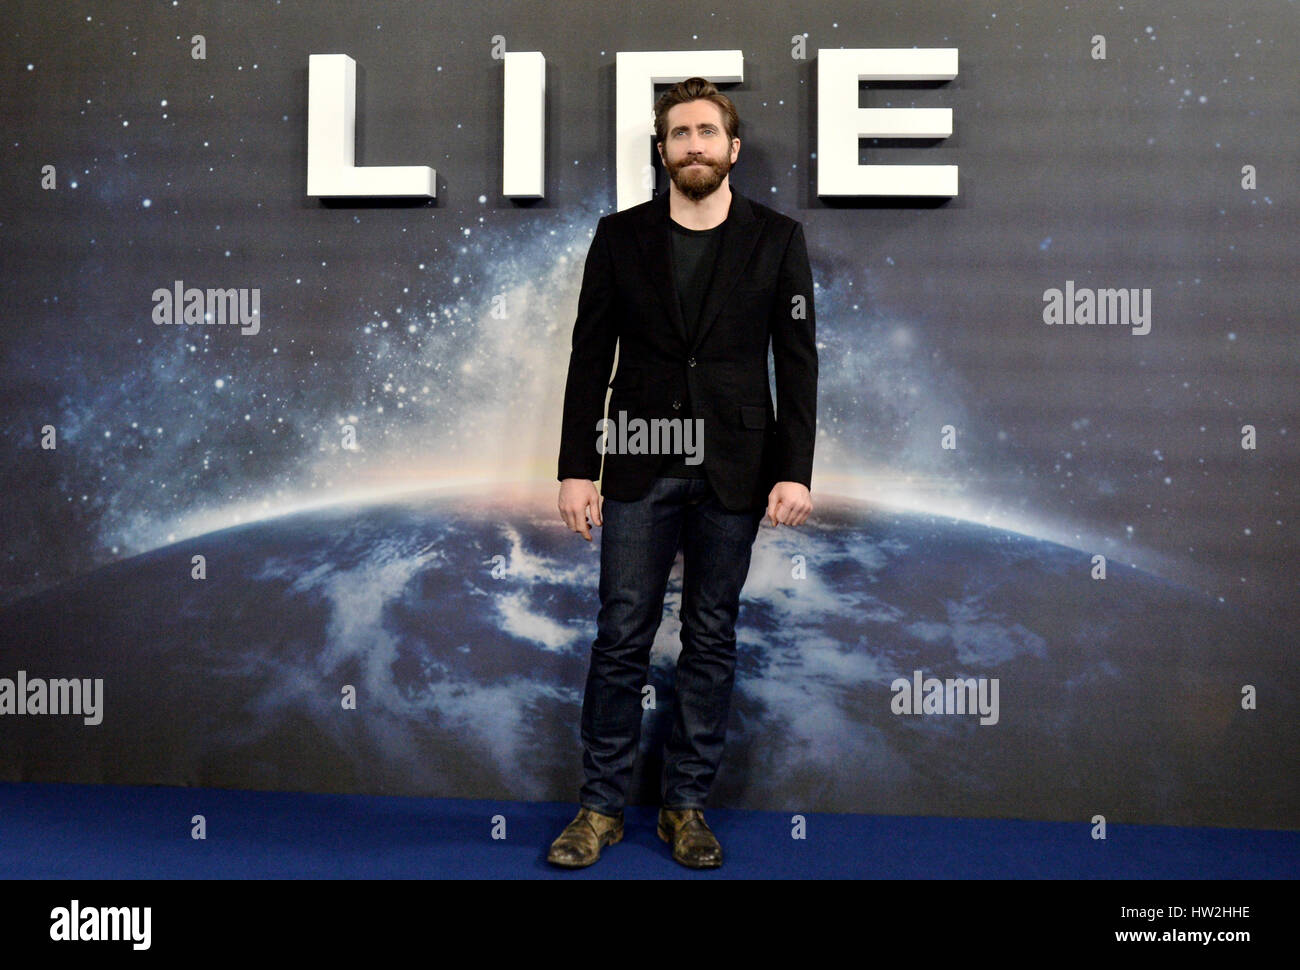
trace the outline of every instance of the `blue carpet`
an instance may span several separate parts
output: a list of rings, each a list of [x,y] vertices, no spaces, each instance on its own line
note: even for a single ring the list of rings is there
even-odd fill
[[[0,783],[0,876],[11,879],[486,878],[633,878],[1136,879],[1293,879],[1300,875],[1300,832],[1191,828],[1110,824],[1106,841],[1093,841],[1089,823],[833,814],[807,814],[805,840],[791,839],[791,813],[710,809],[706,815],[724,848],[727,863],[717,871],[694,872],[675,864],[655,832],[655,809],[632,807],[627,812],[628,835],[589,869],[563,872],[545,863],[545,849],[576,811],[576,804],[258,792],[235,790],[22,783]],[[206,818],[206,840],[190,838],[195,814]],[[492,839],[493,816],[504,816],[506,839]]]

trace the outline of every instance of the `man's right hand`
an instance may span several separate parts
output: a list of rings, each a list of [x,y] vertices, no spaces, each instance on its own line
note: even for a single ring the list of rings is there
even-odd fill
[[[591,525],[602,526],[601,509],[603,498],[599,494],[592,480],[571,478],[562,480],[560,488],[558,506],[562,519],[571,530],[579,533],[590,543],[591,537],[588,525],[588,511],[590,510]]]

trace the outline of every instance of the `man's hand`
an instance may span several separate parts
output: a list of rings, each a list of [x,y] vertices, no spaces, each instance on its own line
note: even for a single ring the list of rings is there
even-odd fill
[[[796,482],[778,482],[771,491],[768,502],[767,515],[773,526],[783,523],[794,526],[802,525],[812,510],[811,494],[806,486]]]
[[[588,526],[588,511],[590,510],[591,525],[602,526],[601,511],[603,499],[598,493],[592,480],[571,478],[561,481],[558,506],[562,519],[571,530],[579,533],[590,543],[591,537]]]

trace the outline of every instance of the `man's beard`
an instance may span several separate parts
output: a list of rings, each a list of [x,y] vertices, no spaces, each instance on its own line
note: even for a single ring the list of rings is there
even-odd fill
[[[669,173],[672,181],[685,196],[693,201],[698,202],[715,192],[732,167],[729,157],[723,157],[720,161],[706,158],[698,159],[701,168],[691,168],[692,160],[684,159],[675,167],[669,167]]]

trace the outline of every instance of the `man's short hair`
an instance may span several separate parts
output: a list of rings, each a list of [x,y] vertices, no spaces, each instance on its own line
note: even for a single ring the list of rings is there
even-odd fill
[[[656,142],[667,142],[667,117],[669,109],[676,105],[697,100],[708,100],[717,105],[721,112],[728,142],[737,137],[740,123],[738,114],[731,100],[719,91],[713,83],[704,78],[696,76],[679,82],[659,97],[654,106],[654,115]]]

